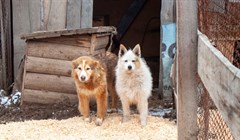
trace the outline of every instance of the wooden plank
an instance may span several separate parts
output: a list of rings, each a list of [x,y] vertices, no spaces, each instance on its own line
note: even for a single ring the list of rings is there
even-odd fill
[[[29,42],[27,48],[27,52],[25,53],[29,56],[33,56],[38,57],[55,59],[72,61],[74,59],[78,58],[79,56],[86,55],[90,55],[90,51],[89,48],[87,48],[81,47],[81,48],[68,45],[57,44],[40,42]]]
[[[82,5],[81,14],[81,27],[79,28],[88,28],[92,27],[93,13],[93,0],[81,0],[82,2],[81,7]]]
[[[18,91],[22,93],[23,85],[24,79],[23,81],[24,73],[25,59],[24,59],[20,62],[20,66],[19,64],[17,75],[15,77],[14,83],[12,91],[12,94],[16,93],[16,91]]]
[[[2,82],[2,88],[9,94],[10,86],[13,82],[14,77],[13,68],[13,55],[12,34],[12,27],[11,22],[12,24],[11,15],[11,2],[9,1],[1,0],[0,3],[0,12],[1,36],[1,48],[2,64],[1,62],[2,68],[2,74],[1,76],[3,81]]]
[[[2,56],[2,46],[0,43],[0,89],[3,89],[3,75],[4,77],[3,73],[3,69],[2,65],[3,67]],[[2,31],[1,24],[2,24],[0,19],[0,41],[1,39],[1,29]],[[0,6],[1,8],[1,4]],[[2,16],[1,15],[1,17],[2,17]]]
[[[31,33],[22,34],[21,37],[21,39],[34,39],[45,38],[56,37],[70,35],[75,35],[92,34],[102,34],[109,33],[109,35],[113,34],[117,34],[116,28],[115,27],[103,26],[101,27],[96,27],[80,29],[69,30],[65,30],[49,31],[42,31]]]
[[[90,54],[93,54],[95,49],[96,43],[97,43],[96,40],[96,34],[93,34],[91,37],[91,41]]]
[[[50,43],[61,44],[74,46],[85,47],[90,47],[91,45],[90,46],[91,40],[91,35],[73,35],[69,36],[65,36],[57,37],[48,38],[38,39],[39,42],[48,42]]]
[[[72,94],[69,94],[57,92],[51,92],[42,90],[38,90],[24,89],[23,93],[23,97],[22,104],[23,105],[26,103],[34,103],[45,104],[49,104],[61,102],[66,101],[68,98],[71,103],[78,102],[77,93],[76,95]]]
[[[198,56],[198,72],[201,79],[206,88],[209,93],[211,98],[214,102],[223,118],[226,122],[232,133],[235,139],[240,139],[240,101],[240,70],[231,64],[227,58],[223,56],[221,52],[212,46],[210,42],[206,36],[202,34],[203,35],[199,35]]]
[[[196,89],[197,85],[196,83],[197,67],[197,0],[185,0],[183,1],[176,1],[177,11],[177,69],[177,95],[178,93],[177,109],[178,135],[178,140],[196,140],[197,138],[198,127],[197,126],[197,93]]]
[[[35,57],[28,56],[26,59],[26,71],[29,72],[37,73],[48,74],[63,76],[71,77],[71,61],[62,60],[52,59],[45,58]]]
[[[162,27],[161,18],[160,19],[160,47],[159,52],[160,50],[159,55],[159,88],[158,86],[159,90],[159,97],[161,101],[163,98],[163,62],[162,57],[163,59],[162,54],[162,49],[163,35],[163,31]]]
[[[176,22],[176,1],[174,0],[162,0],[162,4],[161,15],[162,24],[165,24],[172,23]]]
[[[29,18],[30,28],[30,32],[39,31],[41,30],[41,16],[40,18],[41,14],[40,16],[41,13],[40,12],[41,8],[40,10],[41,6],[41,1],[39,0],[30,0],[26,6],[28,6],[30,12],[29,13]]]
[[[0,59],[0,89],[3,89],[3,72],[2,63],[2,59]],[[1,52],[0,51],[0,53],[1,53]],[[1,56],[1,55],[0,54],[0,56]]]
[[[76,94],[75,85],[73,79],[70,77],[54,75],[43,74],[33,73],[27,72],[25,76],[24,89],[28,89],[43,90],[56,92],[60,92],[72,94]]]
[[[66,20],[67,4],[67,0],[63,0],[59,1],[60,0],[55,0],[47,1],[45,0],[44,14],[44,18],[45,22],[46,30],[54,30],[65,29],[66,27]]]
[[[102,37],[97,37],[96,39],[96,43],[95,50],[103,49],[107,49],[105,48],[109,45],[110,41],[109,43],[110,39],[110,36],[100,36]]]
[[[28,3],[29,5],[29,0],[12,0],[12,12],[13,18],[12,16],[13,22],[13,30],[14,54],[14,75],[17,75],[18,68],[21,61],[25,53],[25,45],[26,45],[25,41],[20,39],[20,34],[25,33],[30,33],[30,21],[29,10]]]
[[[67,29],[79,29],[81,26],[80,22],[81,20],[81,6],[82,8],[81,3],[82,5],[81,0],[68,0],[67,7]]]

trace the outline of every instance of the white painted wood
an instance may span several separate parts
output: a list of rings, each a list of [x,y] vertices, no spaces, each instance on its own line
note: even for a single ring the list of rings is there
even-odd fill
[[[226,122],[236,140],[240,139],[240,70],[230,63],[227,58],[223,56],[221,52],[211,45],[211,44],[206,36],[202,34],[203,35],[199,35],[198,42],[199,43],[198,48],[198,72],[201,79],[206,88],[219,111],[222,116]]]
[[[196,140],[198,131],[197,126],[197,93],[196,89],[197,85],[196,83],[197,67],[197,0],[185,0],[181,1],[176,1],[177,11],[177,97],[178,101],[177,102],[177,114],[178,136],[178,140]]]

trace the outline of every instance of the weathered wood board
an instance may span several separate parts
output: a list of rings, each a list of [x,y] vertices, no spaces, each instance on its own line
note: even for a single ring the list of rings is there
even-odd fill
[[[82,7],[81,12],[81,28],[88,28],[92,27],[92,23],[93,11],[93,0],[81,0],[82,2],[81,9]]]
[[[76,91],[73,79],[70,77],[55,75],[41,74],[37,73],[33,73],[27,72],[25,76],[24,87],[24,88],[28,89],[43,90],[55,92],[60,92],[74,94],[76,93]]]
[[[67,100],[65,99],[69,99],[69,101],[73,103],[75,102],[78,103],[77,94],[69,94],[57,92],[51,92],[42,90],[38,90],[24,89],[24,93],[23,97],[26,103],[34,103],[45,104],[61,102]]]
[[[235,139],[240,139],[240,70],[230,63],[227,58],[223,56],[221,52],[211,45],[208,39],[205,35],[201,34],[198,39],[198,73],[202,81],[219,111],[222,116],[226,122],[232,133]]]
[[[68,13],[67,11],[67,21],[66,19],[67,25],[67,29],[76,29],[81,27],[81,7],[82,3],[81,0],[68,0],[67,9]]]
[[[66,28],[66,24],[67,6],[67,0],[60,0],[62,1],[56,0],[52,0],[50,1],[44,1],[45,3],[45,7],[46,11],[44,11],[44,17],[45,21],[44,21],[46,26],[46,30],[50,31],[53,30],[65,29]]]
[[[197,122],[197,93],[196,89],[197,85],[196,83],[197,65],[197,0],[185,0],[181,1],[176,1],[176,9],[178,14],[177,17],[177,24],[176,22],[177,30],[177,35],[176,39],[177,47],[177,72],[176,70],[177,79],[176,77],[177,83],[177,115],[178,135],[178,140],[196,140],[198,131]]]
[[[49,43],[41,42],[33,41],[35,42],[30,42],[28,43],[27,52],[26,51],[27,56],[32,56],[39,57],[56,59],[67,60],[71,61],[72,60],[77,58],[82,55],[90,55],[90,48],[80,47],[82,48],[69,45],[58,44],[54,43]]]
[[[26,59],[26,67],[25,67],[27,72],[31,72],[44,74],[55,75],[60,75],[64,76],[71,77],[71,61],[61,60],[55,59],[51,59],[38,57],[34,57],[28,56]]]
[[[8,1],[1,0],[0,3],[0,60],[0,70],[0,79],[0,88],[4,89],[8,94],[9,92],[9,87],[12,85],[14,77],[13,72],[13,59],[12,61],[13,55],[12,56],[13,51],[12,38],[11,12],[12,14],[11,7],[11,3],[12,2]]]

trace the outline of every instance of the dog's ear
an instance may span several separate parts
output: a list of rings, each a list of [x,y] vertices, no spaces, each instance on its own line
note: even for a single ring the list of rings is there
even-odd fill
[[[92,65],[93,70],[94,69],[98,67],[99,65],[99,61],[94,61]]]
[[[95,60],[90,67],[94,70],[98,71],[101,70],[99,71],[103,70],[104,70],[104,69],[101,62]]]
[[[94,69],[92,70],[97,69],[98,69],[99,63],[99,61],[93,60],[91,64],[90,65],[91,69]]]
[[[138,43],[134,48],[133,50],[134,54],[135,54],[139,57],[141,57],[141,52],[140,45]]]
[[[119,58],[123,56],[127,51],[126,47],[122,44],[120,44],[120,47],[118,55]]]
[[[77,62],[75,61],[77,60],[73,60],[72,63],[72,69],[76,69],[78,66]]]

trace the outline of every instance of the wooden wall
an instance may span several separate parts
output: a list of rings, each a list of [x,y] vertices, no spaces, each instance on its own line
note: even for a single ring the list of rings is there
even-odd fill
[[[20,39],[20,34],[29,33],[46,30],[46,31],[55,30],[68,29],[72,29],[92,27],[93,0],[12,0],[13,19],[13,23],[14,51],[14,70],[15,76],[17,72],[18,66],[25,53],[25,41]]]

